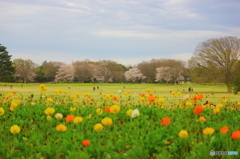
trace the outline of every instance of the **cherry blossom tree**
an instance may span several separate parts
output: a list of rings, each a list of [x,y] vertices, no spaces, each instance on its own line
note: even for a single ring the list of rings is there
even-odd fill
[[[142,79],[147,78],[144,76],[143,75],[139,69],[135,67],[136,68],[133,68],[125,72],[125,74],[124,74],[127,81],[137,82]]]
[[[57,73],[55,78],[55,82],[72,82],[74,78],[74,69],[72,65],[70,64],[71,65],[64,64],[66,65],[61,65]]]
[[[28,60],[24,60],[20,58],[21,59],[15,59],[13,62],[13,66],[16,67],[15,77],[20,80],[21,80],[25,83],[27,83],[29,81],[34,81],[34,78],[36,75],[34,71],[34,70],[37,66],[37,64],[36,64],[29,59]]]
[[[157,71],[156,78],[156,82],[160,82],[164,81],[169,82],[171,81],[175,83],[179,81],[180,80],[184,80],[184,77],[182,76],[183,70],[177,67],[160,67],[156,69]]]
[[[96,81],[105,82],[111,82],[112,80],[113,73],[112,75],[112,73],[108,68],[109,61],[105,60],[101,61],[100,61],[95,64],[94,71],[94,79],[98,80]]]
[[[72,64],[74,68],[74,77],[75,77],[77,81],[82,82],[90,82],[91,80],[91,78],[93,74],[93,66],[90,62],[89,60],[84,60],[86,61],[77,61],[72,63]]]

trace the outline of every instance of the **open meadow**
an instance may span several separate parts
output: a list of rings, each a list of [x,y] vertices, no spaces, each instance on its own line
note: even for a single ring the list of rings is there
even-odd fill
[[[5,88],[5,83],[0,83],[0,119],[1,123],[0,128],[1,135],[0,136],[1,141],[0,158],[9,159],[13,158],[50,159],[54,158],[89,159],[124,159],[128,158],[133,159],[179,159],[183,158],[192,159],[225,158],[239,158],[240,146],[240,94],[226,93],[227,89],[224,84],[180,84],[176,85],[162,84],[115,84],[111,83],[107,84],[100,83],[84,84],[75,83],[63,84],[25,84],[7,83]],[[211,156],[209,152],[212,151],[235,151],[233,152],[223,152],[229,154]],[[189,87],[193,88],[193,91],[189,92]]]

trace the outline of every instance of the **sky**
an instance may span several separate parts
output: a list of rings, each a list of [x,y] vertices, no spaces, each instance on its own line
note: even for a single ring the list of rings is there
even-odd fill
[[[153,59],[174,59],[186,61],[192,57],[195,49],[200,43],[209,39],[227,36],[236,36],[240,38],[240,0],[0,0],[0,44],[6,47],[13,60],[19,58],[32,60],[36,64],[41,65],[43,61],[57,61],[69,64],[75,61],[81,61],[87,59],[92,61],[107,60],[112,60],[127,66],[133,66],[141,62]]]

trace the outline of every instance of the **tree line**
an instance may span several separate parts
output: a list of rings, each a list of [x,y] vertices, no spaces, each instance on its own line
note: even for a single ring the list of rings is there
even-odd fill
[[[11,62],[11,55],[9,55],[6,47],[0,44],[0,82],[23,82],[21,83],[36,82],[40,83],[49,82],[53,83],[60,82],[79,82],[83,83],[102,82],[106,83],[111,82],[118,83],[127,82],[140,83],[144,82],[149,83],[184,83],[188,82],[203,83],[213,82],[216,83],[225,83],[229,92],[231,92],[234,85],[235,85],[233,81],[238,81],[240,74],[240,39],[233,36],[228,36],[219,38],[209,39],[200,43],[196,48],[190,60],[186,61],[171,59],[153,59],[149,61],[144,61],[139,63],[134,66],[126,66],[111,60],[104,60],[96,61],[84,60],[72,62],[71,64],[67,64],[57,61],[45,61],[39,66],[29,59],[15,59]]]

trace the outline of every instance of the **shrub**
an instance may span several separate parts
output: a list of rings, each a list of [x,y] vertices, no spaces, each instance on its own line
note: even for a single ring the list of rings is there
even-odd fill
[[[232,82],[232,88],[234,93],[237,94],[239,91],[240,93],[240,75],[239,75],[235,77]]]

